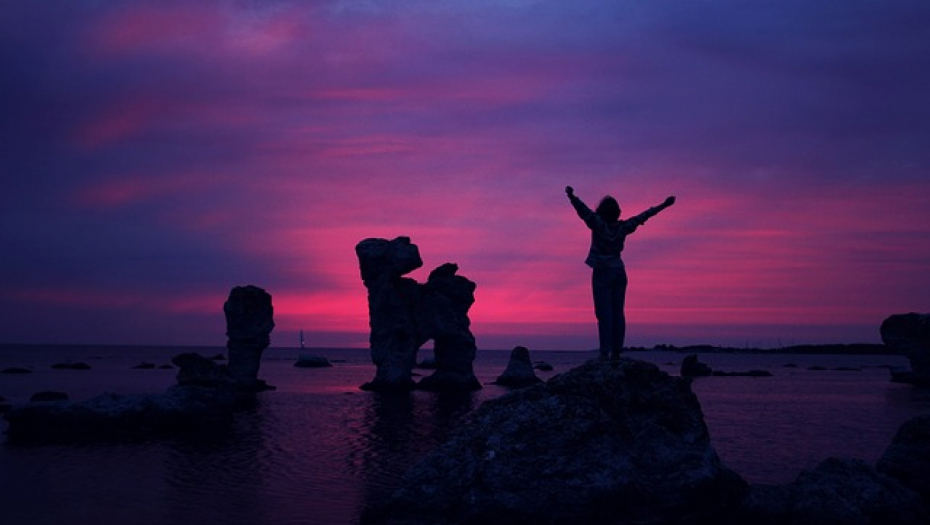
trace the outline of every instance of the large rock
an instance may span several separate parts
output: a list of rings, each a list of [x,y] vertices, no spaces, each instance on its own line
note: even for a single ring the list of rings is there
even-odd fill
[[[748,489],[744,481],[721,463],[711,444],[700,406],[687,380],[669,376],[651,364],[624,358],[617,363],[589,363],[541,383],[486,402],[446,442],[407,472],[402,487],[381,505],[373,507],[364,518],[365,523],[459,524],[464,523],[628,524],[677,523],[714,518],[739,503]]]
[[[422,380],[418,387],[433,390],[473,390],[481,387],[472,371],[476,348],[467,313],[474,301],[475,284],[466,278],[456,275],[457,265],[447,263],[435,269],[425,285],[402,276],[423,265],[418,248],[405,236],[391,240],[366,238],[355,246],[362,279],[368,291],[371,357],[376,367],[375,379],[363,385],[363,389],[380,391],[409,390],[417,386],[411,376],[419,348],[431,338],[434,342],[436,369],[433,375]]]
[[[922,495],[930,503],[930,416],[922,416],[907,421],[900,427],[891,444],[877,463],[878,470],[897,479],[906,486]]]
[[[506,368],[502,374],[495,379],[495,384],[511,387],[520,388],[532,385],[542,381],[537,377],[527,348],[522,346],[518,346],[513,348]]]
[[[224,306],[227,327],[228,373],[233,382],[245,389],[262,390],[268,388],[258,377],[262,353],[270,344],[270,334],[275,325],[273,318],[273,308],[270,294],[261,288],[250,285],[233,288]]]
[[[880,333],[883,341],[887,348],[893,352],[903,354],[909,359],[911,366],[911,373],[895,374],[898,380],[924,386],[930,386],[930,314],[909,313],[892,315],[885,319],[880,328]]]
[[[802,472],[793,483],[786,485],[753,487],[750,497],[744,502],[743,513],[728,521],[735,523],[751,523],[755,525],[923,525],[930,518],[923,500],[917,493],[909,489],[893,478],[881,473],[864,461],[853,459],[828,458],[812,470]]]

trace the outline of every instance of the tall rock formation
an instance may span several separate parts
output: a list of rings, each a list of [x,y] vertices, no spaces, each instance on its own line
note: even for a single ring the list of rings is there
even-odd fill
[[[228,373],[232,381],[240,388],[259,390],[267,388],[266,384],[257,378],[263,351],[270,345],[270,334],[274,327],[271,295],[261,288],[249,285],[233,288],[224,306],[224,311],[227,324]]]
[[[377,370],[374,380],[362,385],[363,389],[380,391],[409,390],[417,386],[411,377],[418,349],[429,340],[433,339],[437,368],[433,375],[422,380],[418,387],[433,390],[472,390],[481,388],[472,369],[476,348],[467,313],[474,301],[475,283],[457,274],[457,266],[449,263],[440,266],[431,273],[425,285],[403,276],[423,265],[419,250],[406,236],[392,239],[365,239],[356,246],[362,280],[368,291],[371,355]]]

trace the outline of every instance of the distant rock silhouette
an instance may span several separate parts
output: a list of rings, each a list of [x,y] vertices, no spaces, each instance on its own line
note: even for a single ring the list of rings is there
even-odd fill
[[[713,371],[711,367],[699,361],[697,354],[690,354],[683,359],[680,369],[680,375],[683,377],[693,377],[710,376]]]
[[[67,370],[89,370],[92,368],[87,363],[79,362],[75,363],[71,362],[66,362],[64,363],[56,363],[51,366],[52,369]]]
[[[374,380],[362,385],[363,389],[380,391],[409,390],[415,387],[430,390],[474,390],[481,387],[472,369],[476,348],[467,313],[474,301],[475,283],[456,274],[458,267],[447,262],[431,272],[425,285],[402,276],[423,265],[418,249],[407,237],[399,237],[389,241],[385,239],[364,239],[356,247],[361,276],[368,292],[371,356],[377,369]],[[434,342],[436,371],[416,384],[411,377],[419,348],[431,338]]]
[[[766,370],[730,371],[726,371],[714,370],[709,366],[699,361],[697,354],[690,354],[683,359],[680,370],[681,377],[700,377],[704,376],[727,377],[769,377],[773,374]]]
[[[930,386],[930,314],[907,313],[891,315],[882,322],[880,332],[883,341],[887,348],[893,352],[905,355],[910,360],[911,372],[898,372],[893,375],[895,380],[922,386]]]
[[[493,382],[499,385],[519,388],[532,385],[542,381],[537,377],[527,348],[522,346],[517,346],[512,349],[507,367],[501,375]]]
[[[450,438],[407,472],[401,487],[381,505],[375,505],[364,515],[363,524],[407,523],[592,524],[672,523],[685,516],[695,523],[713,523],[715,517],[739,504],[748,490],[744,481],[721,463],[711,444],[698,401],[686,379],[671,377],[650,363],[623,358],[616,363],[588,363],[537,385],[515,391],[482,404]]]
[[[332,367],[332,364],[326,357],[306,354],[304,354],[299,356],[297,360],[294,364],[295,367],[302,368],[321,368]]]
[[[0,373],[9,374],[29,374],[34,372],[31,369],[19,367],[11,367],[0,370]]]
[[[42,391],[34,394],[30,397],[30,401],[37,402],[60,401],[68,400],[69,396],[65,393],[56,391]]]
[[[267,388],[266,383],[257,377],[263,351],[270,344],[270,334],[274,327],[271,295],[261,288],[251,285],[232,289],[224,307],[227,326],[228,373],[232,380],[241,388],[260,390]]]

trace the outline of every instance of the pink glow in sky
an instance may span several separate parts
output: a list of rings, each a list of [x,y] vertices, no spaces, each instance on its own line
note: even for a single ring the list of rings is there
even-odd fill
[[[585,257],[589,236],[562,191],[569,184],[591,205],[610,192],[630,216],[675,194],[679,202],[629,237],[624,255],[631,281],[627,299],[628,344],[719,344],[776,346],[781,344],[879,342],[878,325],[891,313],[930,311],[930,44],[930,6],[922,0],[885,2],[635,2],[493,1],[457,2],[404,0],[396,2],[326,1],[304,2],[5,2],[0,20],[0,220],[0,343],[224,344],[223,303],[233,285],[255,284],[272,293],[277,324],[272,344],[293,347],[302,328],[313,346],[366,346],[366,297],[353,248],[362,238],[408,236],[419,246],[425,265],[411,276],[424,281],[429,270],[448,261],[479,285],[471,317],[480,348],[589,349],[597,344]]]

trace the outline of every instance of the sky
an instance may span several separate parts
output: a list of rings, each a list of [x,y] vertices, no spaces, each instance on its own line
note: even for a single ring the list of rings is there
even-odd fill
[[[272,346],[296,346],[302,329],[308,345],[367,347],[367,299],[353,248],[361,239],[407,236],[419,247],[425,266],[409,275],[422,282],[437,265],[453,261],[478,286],[470,317],[479,348],[590,349],[597,344],[586,255],[590,236],[563,194],[568,184],[591,206],[611,193],[629,217],[675,194],[678,202],[629,236],[623,256],[629,273],[627,345],[702,344],[775,347],[795,344],[880,342],[878,327],[889,314],[930,310],[930,4],[923,0],[639,1],[490,0],[302,1],[0,1],[0,343],[225,345],[224,303],[232,286],[259,285],[273,296],[276,326]]]

